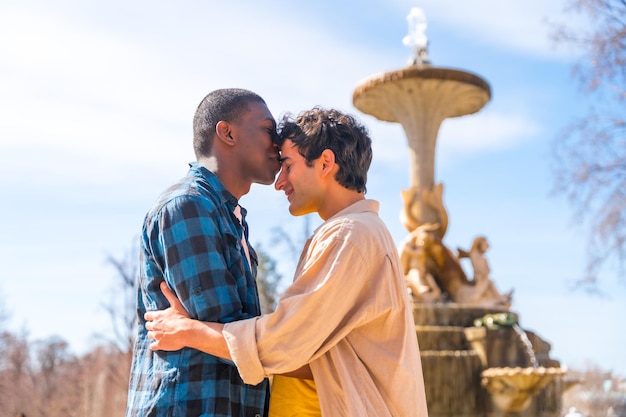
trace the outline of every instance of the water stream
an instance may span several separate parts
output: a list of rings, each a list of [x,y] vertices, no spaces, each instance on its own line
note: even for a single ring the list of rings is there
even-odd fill
[[[533,368],[537,368],[539,367],[534,350],[530,341],[525,331],[516,323],[512,327],[518,335],[524,346],[528,355]]]

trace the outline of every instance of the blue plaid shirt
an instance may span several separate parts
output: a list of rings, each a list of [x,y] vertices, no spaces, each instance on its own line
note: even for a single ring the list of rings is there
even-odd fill
[[[246,211],[242,209],[243,227],[233,213],[238,201],[224,187],[215,175],[197,163],[191,163],[188,175],[161,195],[157,203],[146,216],[142,232],[140,274],[138,284],[137,310],[139,322],[131,372],[126,417],[188,417],[199,416],[230,417],[267,416],[268,380],[256,386],[243,384],[234,363],[188,348],[173,352],[150,352],[143,314],[148,310],[163,309],[169,305],[158,287],[163,280],[173,289],[191,316],[199,320],[225,323],[260,315],[260,304],[255,280],[258,261],[253,248],[249,248],[251,266],[247,262],[241,242],[242,233],[247,237]]]

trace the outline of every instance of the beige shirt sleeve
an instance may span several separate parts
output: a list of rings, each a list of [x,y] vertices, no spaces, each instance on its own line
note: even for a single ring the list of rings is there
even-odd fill
[[[263,366],[260,362],[254,341],[255,340],[256,324],[258,317],[224,324],[223,335],[229,348],[232,359],[235,363],[244,382],[248,384],[255,385],[261,382],[266,376]],[[251,343],[240,343],[249,339]]]

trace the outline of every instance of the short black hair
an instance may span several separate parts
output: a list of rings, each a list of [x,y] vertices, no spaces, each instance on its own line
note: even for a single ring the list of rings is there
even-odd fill
[[[247,110],[250,103],[255,102],[266,104],[264,100],[257,94],[248,90],[237,88],[227,88],[213,91],[205,96],[197,108],[193,121],[193,145],[196,158],[204,156],[209,156],[211,153],[216,126],[219,121],[233,122],[238,120]]]

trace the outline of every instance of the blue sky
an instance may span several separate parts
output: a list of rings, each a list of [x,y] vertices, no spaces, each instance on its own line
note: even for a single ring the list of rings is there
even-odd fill
[[[569,367],[581,367],[588,361],[626,375],[624,318],[626,314],[626,288],[608,271],[603,282],[604,298],[569,291],[568,283],[582,274],[585,263],[586,230],[575,221],[565,199],[553,195],[549,144],[570,119],[585,111],[585,100],[569,74],[575,54],[565,48],[555,48],[549,38],[547,21],[579,21],[562,13],[564,1],[434,0],[416,2],[401,0],[289,2],[150,1],[4,0],[0,5],[0,201],[0,258],[3,269],[0,294],[13,329],[27,328],[32,341],[59,334],[80,354],[93,345],[93,334],[112,331],[103,308],[115,281],[115,270],[105,261],[109,255],[120,259],[131,249],[144,215],[160,191],[185,174],[192,157],[191,122],[197,104],[211,89],[242,86],[263,95],[275,116],[315,106],[335,107],[356,114],[370,129],[374,142],[374,161],[369,175],[368,196],[381,202],[381,215],[399,244],[406,234],[400,223],[400,190],[409,186],[407,142],[401,127],[363,114],[352,106],[352,92],[361,80],[378,73],[405,67],[412,52],[401,43],[407,32],[406,17],[412,7],[422,7],[427,17],[430,55],[433,65],[470,71],[486,79],[492,87],[492,99],[478,114],[444,121],[438,138],[435,177],[445,185],[444,200],[451,220],[445,242],[450,248],[469,247],[474,236],[486,235],[492,245],[488,255],[494,280],[501,291],[515,290],[512,310],[519,314],[521,327],[535,332],[552,344],[552,356]],[[241,202],[250,210],[251,242],[272,250],[286,276],[294,268],[287,251],[271,243],[272,229],[280,226],[298,238],[304,228],[304,219],[289,217],[285,198],[271,187],[255,186]]]

